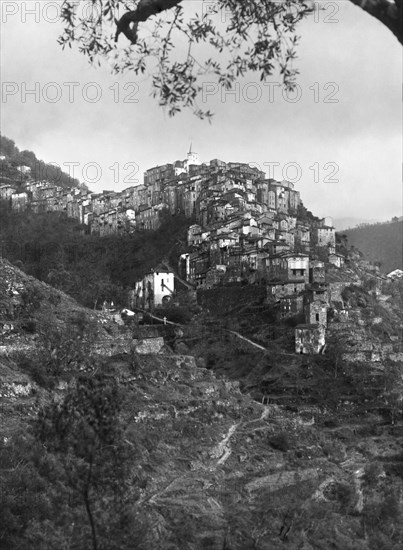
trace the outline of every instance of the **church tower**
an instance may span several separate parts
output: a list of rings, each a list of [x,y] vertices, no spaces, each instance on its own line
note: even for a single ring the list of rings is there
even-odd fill
[[[190,146],[189,151],[187,154],[187,167],[189,167],[191,165],[199,165],[201,164],[198,153],[193,152],[192,149],[192,143],[190,143]]]

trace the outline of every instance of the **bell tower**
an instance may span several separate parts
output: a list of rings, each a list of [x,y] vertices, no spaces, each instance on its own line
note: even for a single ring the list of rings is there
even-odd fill
[[[190,143],[189,152],[188,150],[187,157],[187,165],[189,168],[189,165],[199,165],[201,164],[198,153],[193,152],[192,149],[192,143]]]

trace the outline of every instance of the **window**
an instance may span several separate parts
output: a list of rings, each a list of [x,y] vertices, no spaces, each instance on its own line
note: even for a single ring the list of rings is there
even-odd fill
[[[304,269],[300,269],[300,275],[303,276],[304,274],[305,269],[304,271]]]
[[[319,322],[319,313],[316,313],[315,318],[316,316],[316,321]]]
[[[295,269],[293,269],[292,272],[294,276],[297,275],[297,270]]]

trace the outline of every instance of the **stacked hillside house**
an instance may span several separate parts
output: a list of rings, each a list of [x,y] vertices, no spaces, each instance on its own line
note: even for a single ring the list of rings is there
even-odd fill
[[[141,280],[136,282],[134,290],[132,307],[144,310],[149,310],[151,311],[156,307],[168,305],[171,301],[174,294],[174,273],[165,266],[164,265],[160,265],[144,276]]]
[[[195,221],[200,231],[194,245],[201,245],[201,240],[215,240],[214,247],[221,250],[225,248],[229,256],[232,247],[239,247],[246,259],[250,258],[252,264],[257,262],[252,249],[257,249],[269,253],[294,252],[309,253],[312,248],[334,253],[335,234],[330,218],[320,220],[299,215],[301,208],[300,194],[290,182],[267,179],[262,171],[245,163],[228,162],[215,159],[203,164],[191,147],[185,160],[151,168],[145,172],[143,184],[128,188],[120,192],[110,191],[91,193],[86,187],[69,189],[44,181],[25,181],[17,185],[5,184],[0,187],[0,198],[8,200],[17,211],[29,208],[35,212],[59,211],[87,225],[90,232],[101,236],[113,234],[129,234],[137,230],[152,230],[158,228],[161,222],[161,213],[181,214]],[[258,261],[258,268],[265,270],[262,262]]]
[[[325,347],[328,301],[328,290],[326,280],[326,268],[330,263],[340,268],[345,260],[335,250],[335,231],[331,218],[317,218],[306,211],[302,204],[299,192],[291,182],[267,179],[261,171],[244,163],[227,163],[214,159],[208,164],[175,163],[151,169],[146,173],[144,184],[156,197],[151,204],[158,204],[160,200],[171,214],[181,213],[194,220],[188,231],[187,239],[188,251],[180,256],[178,268],[179,276],[198,289],[203,291],[227,285],[246,284],[266,285],[266,303],[275,307],[280,321],[292,317],[299,319],[295,332],[295,352],[304,354],[321,353]],[[139,288],[144,288],[144,281],[138,281]]]
[[[14,209],[21,211],[28,208],[38,213],[52,211],[62,212],[86,225],[89,232],[101,236],[130,234],[136,231],[157,229],[161,225],[162,214],[182,215],[192,220],[188,233],[188,250],[180,259],[178,271],[182,279],[194,288],[209,289],[228,284],[250,284],[267,285],[267,303],[278,303],[280,318],[306,313],[306,293],[316,285],[316,296],[323,285],[325,265],[343,266],[344,259],[335,249],[335,231],[331,217],[317,218],[304,208],[299,192],[291,182],[267,179],[262,171],[245,163],[223,161],[215,159],[203,164],[191,147],[185,159],[151,168],[145,172],[143,184],[128,188],[120,192],[106,191],[94,194],[84,187],[67,189],[45,181],[25,181],[19,185],[3,184],[0,189],[0,197],[9,201]],[[144,308],[168,302],[173,291],[173,274],[166,273],[157,280],[163,270],[156,270],[148,279],[137,282],[136,296]],[[323,339],[321,329],[316,336],[308,326],[302,334],[307,342],[308,332],[315,341],[315,349],[319,349]],[[316,325],[310,316],[305,325]]]
[[[325,337],[327,322],[327,313],[328,307],[327,299],[323,297],[316,297],[314,293],[307,293],[305,296],[306,302],[304,308],[305,323],[297,325],[295,329],[295,349],[296,353],[307,354],[317,354],[323,352],[325,347]]]

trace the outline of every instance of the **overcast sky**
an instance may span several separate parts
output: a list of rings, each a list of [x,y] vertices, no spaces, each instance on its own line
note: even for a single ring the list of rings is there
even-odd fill
[[[233,94],[223,96],[212,88],[212,93],[200,106],[216,112],[212,124],[198,119],[189,111],[170,118],[150,96],[150,80],[128,74],[123,77],[112,76],[107,67],[93,68],[76,50],[63,50],[56,42],[63,26],[57,19],[56,2],[5,1],[1,2],[2,16],[1,60],[2,78],[1,131],[21,148],[34,151],[38,158],[57,163],[68,171],[66,163],[78,163],[73,175],[88,184],[91,190],[113,189],[118,191],[142,181],[143,171],[151,167],[185,158],[190,142],[204,163],[214,158],[252,163],[276,178],[293,180],[306,206],[319,216],[352,217],[384,220],[401,214],[401,46],[387,28],[348,1],[327,2],[316,23],[312,16],[298,28],[302,38],[298,53],[300,99],[284,98],[280,89],[259,84],[257,79],[246,79],[240,83],[238,97]],[[201,11],[201,0],[191,0],[186,8]],[[40,95],[25,94],[24,89],[35,89],[35,82]],[[275,74],[269,81],[273,83],[280,80]],[[58,90],[62,97],[52,102]],[[122,47],[126,39],[121,35]]]

